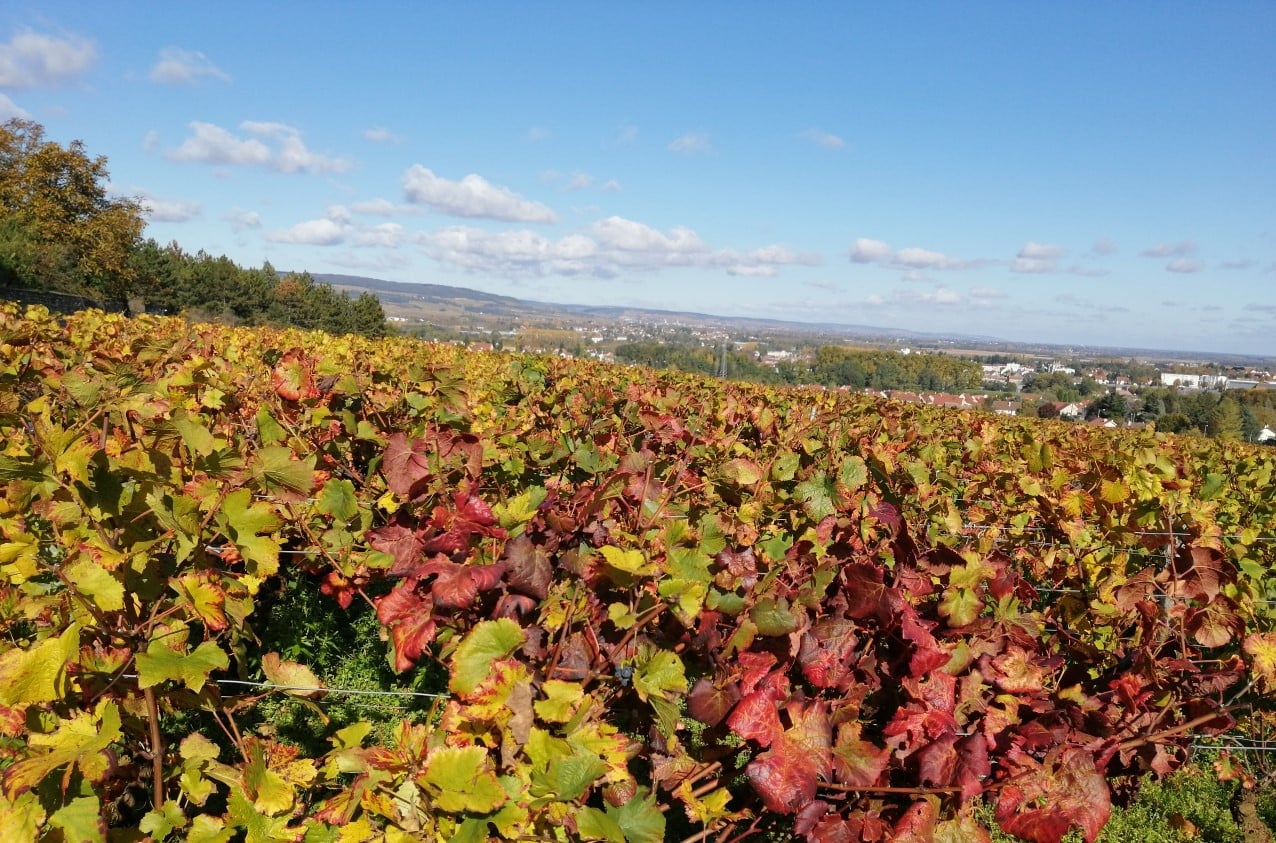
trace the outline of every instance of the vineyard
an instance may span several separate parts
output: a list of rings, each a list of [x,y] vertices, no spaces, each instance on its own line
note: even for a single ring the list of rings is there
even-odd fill
[[[759,387],[580,361],[468,351],[416,341],[226,327],[89,312],[65,318],[0,309],[0,841],[221,841],[596,840],[635,843],[669,840],[988,841],[985,819],[1027,842],[1054,843],[1072,831],[1093,842],[1132,781],[1182,767],[1194,743],[1253,727],[1276,685],[1276,489],[1272,448],[896,405],[852,393]],[[373,617],[388,674],[385,712],[352,720],[346,689],[268,633],[299,595],[335,617]],[[298,736],[281,726],[284,711],[308,731]],[[1220,774],[1242,775],[1223,754]]]

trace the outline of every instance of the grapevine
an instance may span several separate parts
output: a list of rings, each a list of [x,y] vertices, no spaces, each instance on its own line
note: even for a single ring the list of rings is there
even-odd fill
[[[0,824],[13,839],[104,840],[117,829],[156,840],[606,840],[742,840],[772,832],[817,841],[986,839],[974,807],[991,802],[1000,828],[1026,840],[1053,843],[1073,829],[1094,841],[1125,782],[1181,767],[1194,738],[1227,732],[1266,703],[1276,675],[1273,458],[1244,445],[953,412],[816,389],[780,389],[529,355],[482,353],[416,341],[216,326],[88,312],[59,321],[41,309],[0,311]],[[387,664],[404,677],[437,662],[449,676],[429,714],[383,730],[366,721],[327,730],[313,753],[260,726],[259,706],[279,694],[324,713],[324,678],[262,638],[261,607],[286,587],[319,589],[339,607],[371,606],[385,635]]]

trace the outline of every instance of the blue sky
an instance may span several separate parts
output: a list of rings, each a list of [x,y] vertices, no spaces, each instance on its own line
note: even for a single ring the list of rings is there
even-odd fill
[[[997,336],[1017,340],[1276,354],[1276,3],[855,4],[671,3],[614,4],[236,3],[44,3],[7,3],[0,12],[0,117],[30,116],[60,143],[81,138],[90,153],[108,156],[114,191],[143,198],[150,212],[149,236],[255,265],[458,285],[540,300],[615,304]]]

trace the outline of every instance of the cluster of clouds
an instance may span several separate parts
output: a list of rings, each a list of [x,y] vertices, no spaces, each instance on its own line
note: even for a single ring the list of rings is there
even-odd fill
[[[373,247],[396,249],[411,242],[431,259],[463,271],[515,278],[551,276],[613,278],[629,271],[641,272],[680,267],[715,268],[740,277],[773,277],[783,265],[815,265],[819,258],[776,245],[744,251],[711,247],[689,228],[677,227],[666,232],[619,216],[609,216],[557,238],[525,228],[495,231],[471,225],[453,225],[430,231],[409,232],[397,222],[369,224],[355,217],[375,212],[401,209],[386,199],[349,207],[334,204],[323,217],[265,233],[267,241],[292,245]],[[521,197],[485,182],[462,179],[441,192],[428,194],[432,209],[456,216],[482,216],[480,208],[492,219],[507,220],[511,209],[524,209]],[[405,178],[405,183],[419,187],[419,174],[414,167]],[[408,190],[409,201],[427,202],[417,190]],[[477,204],[491,200],[496,204],[485,206]]]
[[[1196,251],[1196,244],[1192,241],[1181,241],[1175,242],[1158,244],[1143,250],[1139,253],[1141,257],[1160,259],[1171,258],[1165,267],[1167,271],[1184,274],[1196,273],[1204,270],[1206,266],[1203,262],[1193,257]]]
[[[96,63],[98,50],[91,39],[78,36],[60,37],[25,31],[14,35],[9,41],[0,45],[0,120],[15,118],[28,119],[31,115],[1,89],[22,90],[54,87],[72,82]]]
[[[78,36],[59,37],[30,32],[21,32],[0,46],[0,88],[23,89],[53,87],[72,81],[95,63],[97,58],[97,48],[92,40]]]
[[[434,260],[469,271],[517,278],[550,275],[614,278],[628,271],[653,271],[667,268],[690,267],[718,269],[739,277],[772,277],[785,265],[815,265],[820,261],[814,256],[797,253],[784,246],[776,245],[745,251],[710,247],[690,228],[676,227],[665,233],[643,223],[611,215],[565,236],[554,238],[526,229],[495,232],[468,226],[454,226],[418,235],[416,242]]]
[[[871,264],[887,268],[911,271],[940,270],[959,270],[977,268],[993,262],[980,259],[970,260],[955,258],[937,251],[916,247],[909,247],[896,250],[883,241],[867,238],[858,238],[853,243],[850,256],[852,262],[860,264]]]
[[[168,85],[192,85],[204,78],[230,83],[231,77],[209,60],[207,56],[200,52],[170,46],[162,49],[156,62],[147,76],[153,82]]]
[[[883,241],[869,238],[857,238],[850,249],[850,260],[854,263],[904,271],[903,280],[914,281],[931,280],[924,273],[928,271],[966,270],[1001,265],[1018,274],[1065,275],[1100,277],[1108,275],[1108,270],[1080,261],[1066,259],[1070,255],[1064,246],[1028,240],[1011,259],[983,258],[956,258],[940,252],[918,247],[895,249]],[[1155,244],[1138,252],[1140,258],[1169,259],[1164,268],[1169,272],[1183,274],[1197,273],[1206,270],[1206,264],[1195,257],[1197,247],[1194,241],[1187,240]],[[1089,259],[1109,257],[1117,252],[1116,244],[1108,238],[1099,238],[1084,257]],[[1231,270],[1250,269],[1257,265],[1252,259],[1220,262],[1219,268]]]
[[[54,35],[22,30],[0,45],[0,89],[23,90],[57,87],[74,83],[97,63],[98,48],[93,39],[74,34]],[[154,83],[166,85],[191,85],[206,79],[230,83],[231,77],[202,53],[167,45],[160,50],[146,77]],[[6,94],[0,91],[0,120],[14,117],[29,118],[30,114]]]
[[[483,218],[509,222],[555,223],[559,220],[557,214],[546,205],[525,198],[504,187],[494,185],[478,174],[470,174],[455,182],[439,176],[424,166],[417,164],[409,168],[403,178],[403,190],[408,201],[425,205],[442,214],[466,218]]]
[[[672,268],[706,268],[745,278],[774,277],[783,266],[819,264],[819,258],[777,244],[746,250],[713,247],[688,227],[675,227],[666,231],[620,216],[607,216],[557,237],[526,227],[557,224],[561,217],[551,208],[472,172],[459,179],[447,178],[420,164],[413,164],[401,176],[402,203],[380,198],[329,207],[323,216],[264,233],[265,240],[274,243],[311,246],[395,249],[411,244],[434,261],[462,271],[511,278],[527,278],[548,276],[614,278],[628,272],[649,272]],[[522,224],[518,228],[495,230],[468,223],[412,232],[393,219],[426,213],[460,219]],[[384,264],[385,257],[370,259],[346,254],[345,264],[363,266]],[[227,155],[200,155],[197,159],[228,164]],[[567,177],[552,174],[555,181],[583,181],[578,174]],[[258,153],[238,163],[260,163],[263,157]],[[249,226],[243,219],[235,223],[240,230]],[[253,227],[260,226],[260,217],[252,216]],[[368,218],[378,217],[387,221],[372,223]]]
[[[156,196],[143,189],[138,189],[128,192],[130,196],[138,201],[146,218],[151,221],[162,222],[185,222],[198,218],[202,212],[201,204],[194,201],[167,198]]]
[[[239,125],[242,135],[215,124],[196,121],[189,125],[190,135],[177,147],[164,153],[170,160],[185,162],[198,162],[219,165],[242,165],[259,166],[285,173],[344,173],[352,167],[351,160],[312,151],[305,144],[299,129],[280,122],[244,121]],[[153,147],[156,141],[152,135],[147,145]]]

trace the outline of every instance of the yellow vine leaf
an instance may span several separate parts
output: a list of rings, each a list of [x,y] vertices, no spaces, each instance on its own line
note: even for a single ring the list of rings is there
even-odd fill
[[[72,624],[59,637],[47,639],[29,650],[16,648],[0,656],[0,704],[13,705],[54,701],[65,695],[66,665],[78,655],[80,624]]]

